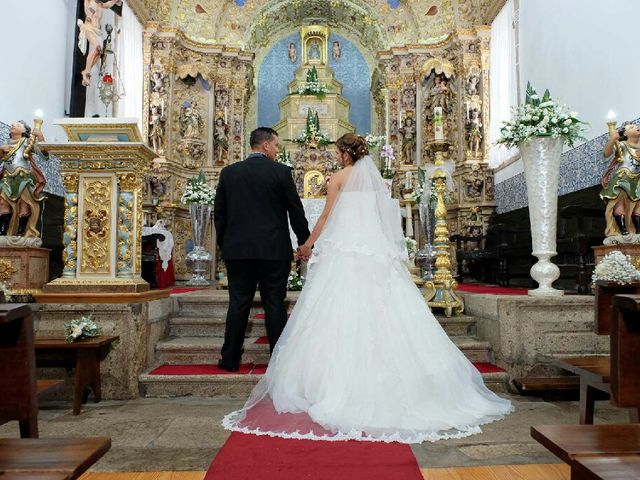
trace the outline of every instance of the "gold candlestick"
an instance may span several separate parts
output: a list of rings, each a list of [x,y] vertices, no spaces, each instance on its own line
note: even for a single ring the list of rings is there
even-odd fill
[[[430,307],[444,309],[445,315],[449,318],[452,314],[461,314],[464,310],[464,302],[456,293],[457,284],[451,272],[450,245],[447,221],[447,210],[445,200],[445,194],[447,190],[447,174],[443,168],[437,168],[431,176],[437,196],[435,215],[436,220],[434,246],[436,253],[436,270],[433,280],[425,282],[425,299]],[[435,155],[434,166],[439,167],[444,166],[444,152],[448,151],[450,145],[445,141],[437,141],[429,143],[429,148]]]
[[[32,151],[36,141],[35,130],[41,130],[43,122],[43,118],[34,118],[34,127],[29,138],[28,143],[24,151],[24,157],[27,158],[29,157]]]

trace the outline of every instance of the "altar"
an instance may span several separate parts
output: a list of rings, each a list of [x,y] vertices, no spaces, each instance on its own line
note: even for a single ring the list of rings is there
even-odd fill
[[[309,231],[312,232],[324,208],[326,202],[326,198],[303,198],[301,201],[304,209],[305,215],[309,225]],[[294,249],[298,247],[297,239],[290,225],[289,228],[292,245]]]

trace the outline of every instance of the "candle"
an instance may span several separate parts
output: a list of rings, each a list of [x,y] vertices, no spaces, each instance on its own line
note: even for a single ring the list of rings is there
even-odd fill
[[[224,110],[224,119],[226,125],[227,122],[227,107],[225,107]]]
[[[44,115],[42,109],[37,109],[34,114],[34,118],[37,120],[42,120]]]
[[[434,134],[435,140],[444,140],[444,130],[442,116],[442,107],[434,107]]]
[[[616,113],[612,110],[610,110],[607,115],[607,118],[609,122],[614,121],[616,121]]]
[[[412,173],[411,171],[407,171],[405,174],[405,188],[408,189],[412,188]]]

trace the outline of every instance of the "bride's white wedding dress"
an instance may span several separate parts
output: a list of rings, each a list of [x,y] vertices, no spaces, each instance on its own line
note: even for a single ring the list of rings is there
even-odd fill
[[[351,439],[393,441],[412,443],[462,437],[481,432],[479,426],[501,418],[512,410],[511,403],[486,388],[480,374],[450,340],[429,309],[407,271],[407,255],[398,207],[385,193],[382,179],[370,156],[355,163],[315,246],[307,281],[273,354],[267,370],[243,408],[226,416],[222,424],[230,430],[290,438],[333,440]]]

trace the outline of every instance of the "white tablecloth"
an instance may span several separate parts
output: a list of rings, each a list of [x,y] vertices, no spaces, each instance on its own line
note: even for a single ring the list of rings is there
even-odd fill
[[[326,200],[324,199],[301,199],[305,214],[309,224],[309,231],[312,231],[316,223],[324,208]],[[292,243],[294,249],[298,247],[297,239],[290,225],[290,235]]]

